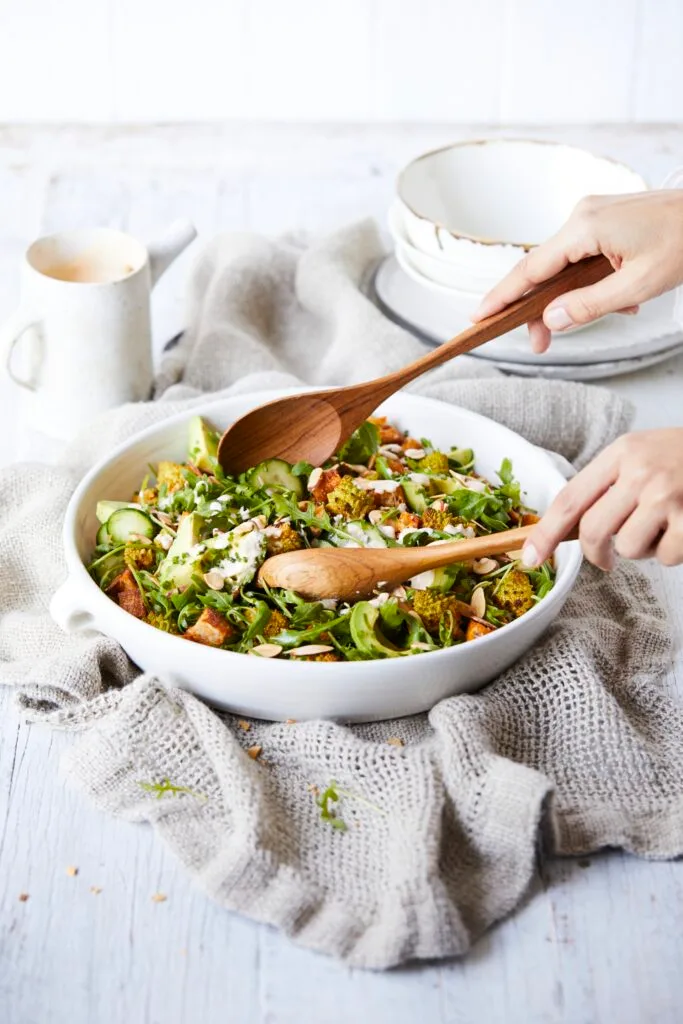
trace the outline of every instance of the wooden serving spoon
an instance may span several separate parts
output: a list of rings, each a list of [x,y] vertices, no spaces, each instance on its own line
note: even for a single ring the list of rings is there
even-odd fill
[[[356,601],[369,596],[378,589],[389,590],[420,573],[456,562],[470,561],[519,549],[535,527],[526,526],[475,538],[433,543],[425,547],[361,548],[310,548],[279,554],[267,559],[259,570],[258,581],[271,587],[289,589],[310,600],[330,598],[346,601]],[[576,539],[579,533],[575,529],[565,539]]]
[[[614,270],[605,256],[597,255],[570,265],[501,311],[483,320],[404,368],[377,379],[359,384],[290,396],[273,401],[251,411],[231,425],[222,436],[218,449],[218,459],[225,472],[236,475],[269,458],[281,458],[291,463],[306,461],[317,467],[335,453],[343,443],[385,399],[418,376],[511,330],[540,316],[548,303],[566,291],[596,283]]]

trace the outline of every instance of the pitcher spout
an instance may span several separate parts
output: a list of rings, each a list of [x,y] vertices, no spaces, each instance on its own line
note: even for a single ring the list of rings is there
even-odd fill
[[[162,238],[148,246],[149,261],[152,287],[154,287],[161,276],[165,271],[196,237],[197,232],[193,224],[186,220],[179,220],[172,224]]]

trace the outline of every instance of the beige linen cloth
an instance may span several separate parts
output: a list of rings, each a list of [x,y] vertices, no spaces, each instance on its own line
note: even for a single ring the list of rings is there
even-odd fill
[[[62,769],[103,810],[152,825],[203,889],[223,906],[282,929],[297,942],[362,967],[385,968],[408,960],[463,954],[482,931],[516,907],[530,885],[539,840],[547,853],[566,856],[613,845],[653,859],[673,857],[683,852],[683,712],[663,691],[660,676],[672,657],[670,631],[663,610],[637,567],[623,564],[610,576],[586,566],[563,613],[536,648],[481,693],[446,700],[426,715],[355,728],[322,721],[293,724],[252,723],[246,732],[234,717],[218,714],[185,692],[165,689],[160,680],[137,673],[115,641],[99,635],[66,636],[49,620],[48,601],[65,573],[60,534],[62,514],[79,475],[110,445],[182,408],[190,412],[203,392],[229,394],[302,381],[321,383],[355,382],[397,368],[424,351],[420,343],[384,318],[362,292],[381,250],[373,224],[358,224],[306,250],[249,236],[216,238],[199,259],[190,287],[189,331],[162,367],[155,402],[118,409],[81,438],[58,467],[20,466],[3,470],[0,489],[0,670],[2,682],[15,687],[27,717],[80,731]],[[465,358],[416,383],[413,390],[483,412],[580,466],[628,426],[629,409],[606,390],[564,383],[507,379]],[[332,779],[346,792],[337,805],[346,832],[322,821],[313,786],[323,790]],[[166,780],[189,791],[158,798],[139,785]],[[430,669],[428,656],[415,658],[415,686]],[[263,748],[256,762],[245,751],[253,744]]]

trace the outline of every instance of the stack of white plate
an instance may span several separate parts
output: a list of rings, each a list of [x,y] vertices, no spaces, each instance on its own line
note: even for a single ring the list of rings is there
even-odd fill
[[[628,193],[647,189],[642,178],[626,166],[577,148],[559,144],[525,140],[495,139],[459,143],[421,156],[409,163],[399,176],[395,201],[389,213],[389,227],[395,250],[378,268],[374,281],[375,296],[385,313],[432,344],[441,344],[470,325],[470,316],[488,290],[515,265],[525,252],[557,231],[584,195]],[[538,356],[530,351],[526,328],[520,328],[480,348],[471,354],[514,373],[571,379],[593,379],[631,371],[683,352],[683,326],[676,317],[674,295],[667,295],[643,305],[637,317],[609,316],[594,324],[555,336],[548,352]]]

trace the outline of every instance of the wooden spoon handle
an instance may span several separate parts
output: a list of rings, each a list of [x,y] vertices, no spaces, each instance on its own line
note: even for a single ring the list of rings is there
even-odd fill
[[[603,255],[596,255],[567,266],[561,271],[497,313],[493,314],[407,366],[375,382],[379,396],[387,397],[405,384],[433,368],[440,365],[540,316],[548,303],[567,291],[594,284],[614,271],[611,263]]]
[[[416,554],[411,556],[417,564],[419,560],[420,572],[445,565],[452,561],[462,562],[492,556],[519,549],[535,527],[531,525],[504,531],[467,540],[456,540],[439,544],[431,544],[424,548],[405,549]],[[568,540],[578,539],[578,530],[574,529],[563,539]]]

